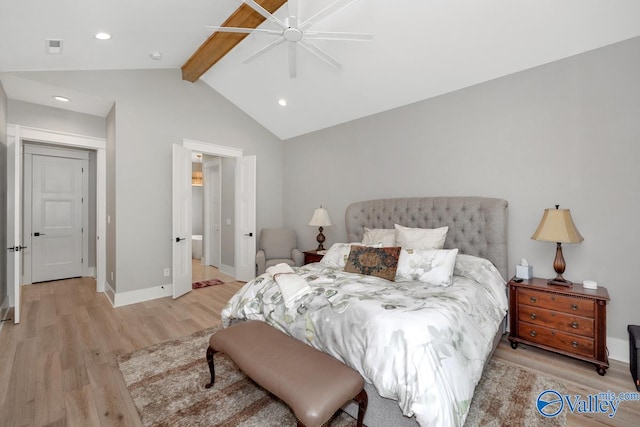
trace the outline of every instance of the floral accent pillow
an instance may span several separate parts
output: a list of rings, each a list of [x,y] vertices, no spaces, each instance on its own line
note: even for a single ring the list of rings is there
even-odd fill
[[[448,230],[448,226],[446,226],[434,229],[414,228],[406,227],[401,225],[395,224],[396,238],[396,245],[406,249],[441,249],[443,248]]]
[[[395,247],[395,229],[370,229],[364,226],[364,233],[362,241],[364,245],[380,243],[382,247]]]
[[[344,271],[379,277],[388,280],[395,281],[396,273],[401,247],[389,247],[375,248],[363,246],[352,246]]]
[[[364,245],[361,243],[334,243],[326,252],[322,259],[320,263],[328,267],[335,268],[343,269],[345,265],[350,252],[352,246],[357,245]],[[375,245],[366,245],[368,246],[377,247],[381,247],[380,243]]]
[[[400,254],[396,274],[396,280],[408,280],[424,282],[440,286],[451,286],[453,279],[453,273],[458,252],[458,249],[446,250],[424,249],[413,250],[411,249],[407,250],[403,248]]]

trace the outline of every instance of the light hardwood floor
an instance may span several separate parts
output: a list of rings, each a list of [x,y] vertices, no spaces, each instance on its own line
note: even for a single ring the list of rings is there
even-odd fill
[[[86,278],[23,286],[23,315],[21,325],[5,324],[0,335],[0,426],[138,426],[140,421],[117,366],[116,356],[213,326],[219,321],[221,308],[243,283],[235,282],[195,290],[176,300],[164,298],[114,309],[103,294],[96,293],[94,280]],[[635,391],[627,365],[613,360],[606,376],[600,377],[591,365],[523,346],[514,351],[504,338],[494,356],[543,374],[557,378],[567,386],[569,393],[584,395],[606,391]],[[638,425],[640,420],[640,402],[622,402],[614,419],[603,415],[568,415],[568,425],[596,425],[629,426]]]

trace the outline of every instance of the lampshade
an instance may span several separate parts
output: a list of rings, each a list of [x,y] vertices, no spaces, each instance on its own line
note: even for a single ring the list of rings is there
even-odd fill
[[[308,225],[312,226],[323,227],[331,226],[333,225],[328,212],[326,208],[321,207],[315,209],[313,216]]]
[[[569,209],[560,209],[556,207],[555,209],[545,209],[542,219],[537,229],[534,233],[531,238],[535,240],[562,243],[578,243],[583,241],[584,239],[577,229],[572,219]]]

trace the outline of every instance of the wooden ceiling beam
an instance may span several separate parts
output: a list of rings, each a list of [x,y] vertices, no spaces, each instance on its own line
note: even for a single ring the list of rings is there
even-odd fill
[[[249,34],[218,32],[214,32],[194,53],[184,64],[181,68],[183,80],[194,82],[222,58],[241,41]],[[233,27],[256,28],[265,21],[265,18],[244,2],[221,26]],[[271,13],[275,13],[288,0],[256,0],[264,9]]]

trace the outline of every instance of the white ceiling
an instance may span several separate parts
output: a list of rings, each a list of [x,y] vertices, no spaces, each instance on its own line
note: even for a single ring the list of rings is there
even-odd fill
[[[286,46],[281,45],[250,63],[243,65],[242,60],[271,41],[269,36],[257,34],[248,37],[202,77],[204,81],[280,138],[285,139],[456,90],[640,35],[640,0],[361,0],[311,28],[319,30],[373,33],[375,40],[368,42],[321,41],[313,42],[343,64],[338,71],[302,50],[298,55],[298,78],[288,78]],[[43,70],[89,70],[179,68],[210,34],[204,25],[219,25],[241,4],[240,0],[102,0],[59,0],[54,2],[38,0],[0,0],[0,72]],[[9,98],[104,116],[113,101],[51,87],[5,74],[2,81]],[[334,0],[299,0],[299,16],[302,21]],[[64,39],[63,52],[60,56],[45,53],[46,38]],[[54,94],[68,95],[75,101],[63,106],[51,100]],[[98,30],[113,33],[113,39],[105,42],[92,38]],[[162,52],[163,60],[154,62],[150,56],[151,52]],[[288,99],[287,108],[277,105],[280,98]],[[277,14],[283,18],[287,15],[285,6]],[[265,23],[263,27],[271,29],[273,24]]]

